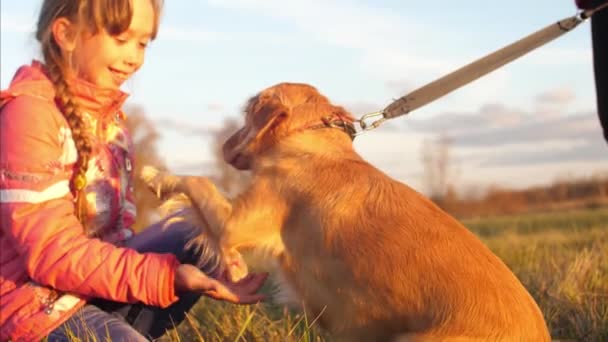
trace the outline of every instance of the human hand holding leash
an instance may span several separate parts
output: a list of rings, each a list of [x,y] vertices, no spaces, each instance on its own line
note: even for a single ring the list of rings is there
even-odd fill
[[[212,278],[204,273],[195,266],[186,264],[179,265],[175,274],[175,286],[176,292],[184,292],[186,291],[199,292],[214,299],[221,300],[237,304],[251,304],[256,303],[264,299],[264,295],[257,293],[264,283],[268,275],[267,273],[251,273],[239,281],[234,282],[230,280],[225,273],[220,275],[217,279]]]

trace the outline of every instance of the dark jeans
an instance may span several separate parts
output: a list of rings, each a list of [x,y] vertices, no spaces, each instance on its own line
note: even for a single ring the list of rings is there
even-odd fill
[[[77,337],[85,341],[90,340],[105,341],[108,337],[112,341],[144,341],[157,338],[180,323],[191,308],[200,298],[200,294],[192,293],[180,294],[180,299],[168,308],[163,309],[142,304],[127,304],[98,299],[91,301],[61,326],[53,331],[48,337],[48,342],[63,341],[69,341],[68,336]],[[193,228],[179,222],[164,227],[161,223],[153,225],[130,239],[126,242],[126,246],[141,252],[174,253],[182,263],[198,264],[198,254],[190,250],[186,250],[185,245]],[[203,271],[210,274],[213,270],[203,266]]]

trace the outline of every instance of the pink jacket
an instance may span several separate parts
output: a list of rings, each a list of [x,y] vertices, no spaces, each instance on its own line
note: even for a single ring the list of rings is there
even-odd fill
[[[178,299],[174,292],[174,275],[178,262],[175,256],[168,254],[138,253],[131,249],[116,247],[132,234],[129,228],[133,221],[135,213],[131,175],[133,157],[130,140],[124,126],[124,115],[119,109],[127,95],[119,91],[100,90],[82,81],[72,81],[74,92],[82,104],[87,124],[94,134],[94,150],[87,173],[87,197],[89,208],[89,225],[102,239],[88,238],[74,214],[74,205],[69,183],[77,154],[68,124],[54,102],[54,89],[41,64],[36,62],[19,69],[7,90],[0,93],[0,172],[0,340],[32,341],[41,339],[66,320],[85,303],[86,298],[96,297],[125,302],[140,302],[165,308]],[[60,291],[58,299],[52,300],[50,288]]]

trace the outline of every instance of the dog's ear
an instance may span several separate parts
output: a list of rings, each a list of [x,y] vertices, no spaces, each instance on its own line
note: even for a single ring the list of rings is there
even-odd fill
[[[246,110],[247,118],[245,126],[230,137],[223,145],[223,153],[225,161],[232,165],[239,170],[246,170],[250,168],[253,157],[275,143],[281,136],[281,131],[285,130],[285,125],[281,124],[286,121],[290,114],[290,109],[283,103],[279,97],[274,94],[265,94],[263,93],[250,100]]]
[[[251,106],[251,112],[248,114],[251,115],[251,123],[256,133],[256,139],[263,139],[264,136],[270,132],[276,130],[280,124],[284,122],[288,117],[290,113],[290,110],[276,94],[261,94],[257,99],[256,103]]]

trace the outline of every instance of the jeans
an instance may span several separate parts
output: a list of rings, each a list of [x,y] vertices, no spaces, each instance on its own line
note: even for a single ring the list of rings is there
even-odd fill
[[[158,338],[166,332],[179,324],[184,319],[186,314],[202,295],[195,293],[183,293],[177,302],[164,309],[145,305],[140,303],[134,304],[128,304],[99,299],[93,300],[88,303],[62,325],[50,333],[48,337],[49,342],[73,340],[73,336],[85,340],[107,341],[108,337],[111,341],[146,341]],[[197,253],[192,250],[186,249],[185,245],[194,228],[182,222],[173,223],[167,227],[161,222],[151,226],[126,241],[125,246],[141,252],[174,253],[182,263],[201,264]],[[207,269],[213,266],[202,266],[204,273],[211,274],[214,269]],[[212,260],[205,265],[215,265],[218,260]]]

